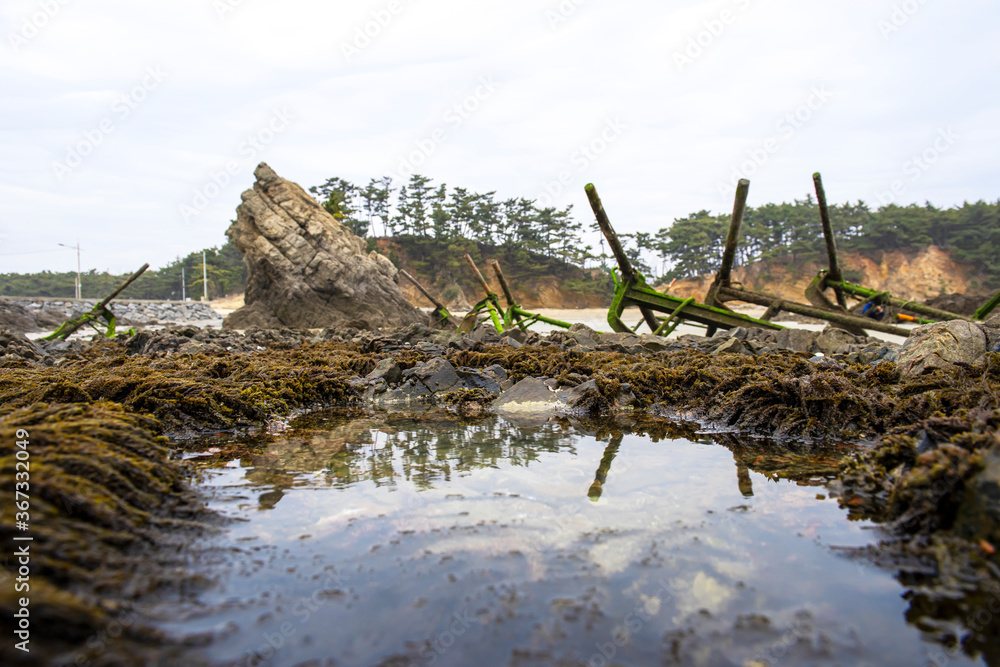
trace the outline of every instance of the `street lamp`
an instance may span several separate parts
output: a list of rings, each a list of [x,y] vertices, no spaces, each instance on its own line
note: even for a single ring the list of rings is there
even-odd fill
[[[79,239],[75,246],[70,246],[66,244],[57,243],[57,245],[73,249],[75,248],[77,252],[78,263],[78,267],[75,288],[75,298],[79,300],[82,299],[81,269],[80,247]]]

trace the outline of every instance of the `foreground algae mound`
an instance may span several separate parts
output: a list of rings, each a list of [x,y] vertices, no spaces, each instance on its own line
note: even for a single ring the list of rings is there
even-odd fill
[[[30,576],[27,590],[16,592],[13,585],[0,586],[0,614],[11,620],[21,597],[30,598],[31,656],[19,655],[8,640],[0,651],[5,665],[15,658],[48,661],[80,645],[128,660],[129,653],[153,638],[144,633],[131,613],[122,615],[126,599],[178,583],[170,580],[171,567],[162,560],[162,545],[182,534],[204,530],[209,516],[186,484],[184,470],[167,458],[166,439],[154,434],[160,426],[151,418],[129,412],[109,402],[51,405],[40,403],[16,410],[0,419],[0,473],[6,481],[15,479],[18,461],[13,444],[18,440],[27,442],[29,476],[30,518],[24,527],[6,506],[0,520],[0,537],[5,544],[30,545]],[[17,563],[11,560],[0,566],[0,577],[8,584],[19,575]],[[100,635],[110,627],[117,627],[115,647],[101,645]],[[84,664],[91,658],[81,653],[82,659],[70,656],[69,664]],[[13,537],[30,535],[32,542],[14,542]]]
[[[187,484],[188,467],[168,457],[168,446],[185,447],[161,436],[255,427],[315,408],[346,405],[373,410],[366,397],[377,384],[387,393],[420,379],[433,386],[431,370],[480,380],[489,369],[503,368],[504,381],[476,388],[459,383],[441,391],[424,391],[420,399],[463,417],[489,413],[497,395],[529,377],[544,389],[579,388],[574,416],[608,420],[626,416],[647,430],[680,417],[720,430],[782,436],[787,452],[767,460],[777,476],[804,468],[825,479],[850,515],[882,523],[895,546],[882,554],[893,565],[910,558],[961,590],[985,590],[984,578],[1000,581],[995,545],[1000,542],[1000,487],[1000,354],[990,351],[976,364],[948,364],[907,375],[891,360],[867,364],[812,357],[808,352],[778,351],[755,354],[713,354],[722,341],[712,339],[615,350],[573,348],[557,335],[518,347],[461,339],[418,339],[408,333],[214,332],[179,329],[97,341],[75,347],[56,357],[26,340],[9,339],[0,358],[0,464],[6,481],[15,478],[14,442],[18,428],[28,432],[31,447],[32,615],[51,654],[72,659],[87,645],[122,614],[122,607],[181,585],[183,542],[219,520],[204,512]],[[171,651],[164,641],[143,631],[139,612],[121,639],[106,647],[99,638],[93,651],[128,655],[118,663],[135,664],[143,651]],[[0,536],[8,541],[19,532],[10,508],[4,507]],[[0,610],[8,619],[18,603],[10,586],[2,589]],[[738,462],[756,462],[760,453],[736,447]],[[825,447],[821,467],[814,461],[816,447]],[[9,564],[0,574],[14,576]]]

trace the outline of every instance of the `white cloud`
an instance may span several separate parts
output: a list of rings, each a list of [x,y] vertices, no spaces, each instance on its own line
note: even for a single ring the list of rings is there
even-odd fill
[[[194,222],[186,225],[177,209],[234,157],[247,137],[261,130],[276,109],[288,108],[296,118],[255,156],[307,188],[337,174],[360,182],[390,172],[485,75],[495,77],[500,87],[442,141],[419,170],[435,180],[509,196],[535,196],[612,117],[627,118],[628,128],[596,159],[574,172],[557,205],[573,203],[582,221],[591,222],[582,185],[595,181],[617,228],[653,231],[696,209],[726,210],[730,204],[717,188],[806,101],[813,86],[825,85],[833,94],[752,174],[751,202],[786,201],[807,194],[812,171],[821,170],[833,201],[872,199],[941,128],[951,126],[963,137],[903,192],[900,200],[952,205],[967,199],[996,199],[997,90],[983,79],[1000,65],[1000,49],[992,36],[1000,8],[983,0],[956,4],[924,3],[887,36],[880,27],[899,2],[860,0],[821,4],[787,0],[724,0],[662,4],[646,0],[612,6],[583,1],[553,27],[546,12],[559,11],[560,2],[473,3],[456,0],[403,0],[387,22],[390,0],[351,2],[223,0],[234,8],[220,17],[212,0],[179,0],[170,4],[98,0],[82,3],[64,0],[58,13],[14,52],[10,36],[18,36],[39,7],[38,0],[12,0],[0,6],[0,84],[3,88],[0,167],[3,261],[0,270],[66,269],[76,259],[35,252],[80,236],[86,265],[126,272],[146,260],[156,266],[189,251],[221,243],[241,191],[253,183],[249,160]],[[148,66],[160,66],[171,75],[62,182],[53,177],[52,164],[108,114],[115,99],[135,86]],[[701,38],[701,53],[680,71],[672,55]],[[373,33],[358,54],[346,59],[341,45],[354,41],[359,28]]]

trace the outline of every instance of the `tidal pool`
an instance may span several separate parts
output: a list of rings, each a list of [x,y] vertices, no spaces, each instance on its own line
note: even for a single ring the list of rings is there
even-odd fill
[[[329,413],[310,417],[236,460],[204,464],[201,484],[215,509],[229,519],[221,532],[192,545],[193,564],[213,585],[160,601],[151,617],[160,629],[215,665],[589,665],[906,665],[983,664],[957,651],[948,652],[915,622],[907,592],[892,574],[844,552],[879,540],[878,528],[850,520],[824,490],[843,447],[784,444],[697,433],[692,426],[660,426],[656,436],[630,434],[627,425],[608,424],[594,430],[564,421],[513,422],[493,417],[471,423],[446,415],[377,415],[358,418]]]

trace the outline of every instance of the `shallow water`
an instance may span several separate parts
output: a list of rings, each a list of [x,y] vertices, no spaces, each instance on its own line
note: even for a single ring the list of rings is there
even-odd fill
[[[332,414],[303,422],[255,455],[205,468],[203,484],[217,510],[234,520],[222,533],[194,545],[199,567],[216,580],[216,586],[158,605],[157,625],[215,663],[257,665],[335,664],[340,665],[915,665],[934,664],[943,651],[906,620],[910,605],[893,574],[844,556],[838,547],[860,546],[878,540],[876,528],[848,520],[823,487],[839,452],[816,447],[774,448],[765,443],[698,435],[690,428],[668,429],[660,439],[604,428],[600,434],[566,423],[514,423],[493,417],[470,425],[445,416],[348,419]],[[960,654],[948,654],[947,664],[977,664]]]

